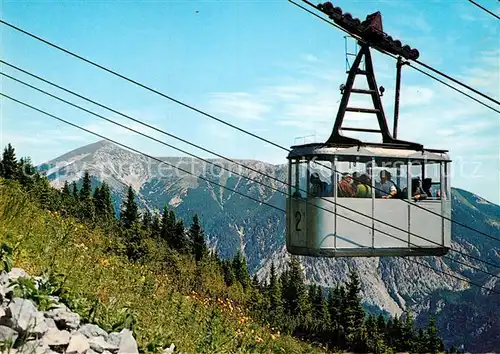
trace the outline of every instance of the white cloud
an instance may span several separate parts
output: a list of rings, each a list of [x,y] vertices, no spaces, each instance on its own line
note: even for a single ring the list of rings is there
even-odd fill
[[[211,110],[219,114],[229,115],[229,116],[246,120],[261,120],[263,116],[269,112],[271,108],[262,98],[245,92],[220,92],[220,93],[211,93],[209,103]]]
[[[312,54],[305,54],[304,56],[303,54],[303,59],[309,62],[311,62],[315,63],[320,61],[318,57]]]
[[[275,98],[283,100],[298,100],[305,95],[315,92],[315,88],[314,85],[307,83],[297,83],[295,84],[289,84],[270,86],[264,87],[260,90],[260,94],[264,96],[266,100],[270,101]]]

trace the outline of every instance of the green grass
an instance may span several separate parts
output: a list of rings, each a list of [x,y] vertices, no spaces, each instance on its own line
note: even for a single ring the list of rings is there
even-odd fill
[[[287,336],[283,336],[255,322],[234,301],[217,299],[216,295],[230,293],[233,300],[238,300],[239,289],[225,288],[220,275],[207,264],[203,266],[202,276],[196,277],[196,263],[179,255],[170,255],[171,264],[160,264],[161,257],[151,256],[149,260],[140,264],[133,263],[111,251],[119,247],[119,242],[115,237],[100,229],[92,229],[58,213],[41,210],[31,197],[16,184],[0,180],[0,242],[14,247],[13,256],[14,267],[21,267],[33,276],[44,274],[60,274],[61,284],[65,291],[62,296],[72,309],[77,312],[87,321],[96,323],[107,331],[118,330],[124,327],[132,328],[141,352],[158,352],[174,343],[177,351],[192,353],[241,353],[245,352],[272,353],[317,353],[323,350]],[[210,290],[211,296],[191,292],[191,283],[199,281]],[[169,250],[156,250],[160,253]]]

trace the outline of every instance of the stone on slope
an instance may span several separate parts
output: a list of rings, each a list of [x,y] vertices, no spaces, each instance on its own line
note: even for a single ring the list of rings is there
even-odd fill
[[[89,339],[90,348],[95,351],[99,353],[104,353],[102,352],[107,351],[116,352],[118,349],[118,347],[112,344],[106,342],[106,341],[103,336],[99,336],[97,337],[93,337]]]
[[[11,282],[17,280],[17,279],[22,277],[25,278],[29,278],[29,276],[23,269],[17,268],[12,268],[8,275],[9,282]]]
[[[66,354],[81,354],[85,353],[90,349],[90,345],[88,340],[87,337],[82,334],[78,332],[74,332],[76,333],[73,333],[70,339],[69,344],[66,350]]]
[[[6,310],[6,315],[10,317],[14,329],[18,331],[39,337],[46,333],[48,328],[44,320],[44,317],[42,313],[38,311],[32,301],[20,298],[14,298],[10,303]]]
[[[50,328],[45,334],[42,339],[44,344],[50,348],[58,352],[61,352],[68,346],[71,336],[69,332],[65,330],[60,330],[56,328]]]
[[[121,338],[121,334],[117,332],[113,332],[108,335],[108,337],[107,342],[116,346],[119,347]]]
[[[101,336],[105,338],[106,340],[108,336],[107,332],[102,329],[98,326],[94,324],[83,324],[78,330],[78,332],[82,333],[84,335],[88,338],[96,337]]]
[[[77,314],[72,312],[63,304],[57,304],[55,307],[45,313],[45,316],[54,320],[58,328],[62,330],[76,330],[80,324],[80,316]]]
[[[120,343],[118,351],[118,354],[139,354],[138,350],[137,343],[133,336],[132,332],[128,329],[123,329],[120,333],[121,337]]]
[[[14,343],[18,337],[19,334],[14,330],[6,326],[0,325],[0,342],[5,342],[9,340],[11,340],[11,343]]]

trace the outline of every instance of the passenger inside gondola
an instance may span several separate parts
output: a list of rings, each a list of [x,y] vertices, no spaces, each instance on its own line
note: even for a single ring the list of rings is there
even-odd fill
[[[432,198],[433,196],[432,189],[431,191],[432,185],[432,179],[430,178],[424,178],[422,186],[423,191],[426,193],[427,197]]]
[[[397,197],[398,191],[396,184],[392,181],[392,177],[390,172],[386,170],[382,170],[379,175],[380,177],[380,182],[376,184],[375,188],[376,190],[376,197],[384,198],[385,199]]]
[[[322,181],[321,180],[319,175],[317,172],[313,172],[310,177],[311,189],[311,196],[316,197],[323,197],[330,196],[331,192],[331,185],[326,182]]]
[[[417,177],[412,179],[412,199],[416,201],[419,200],[427,199],[428,195],[424,190],[421,185],[421,181],[419,177]]]
[[[338,182],[337,187],[337,192],[339,197],[354,197],[356,194],[356,190],[353,185],[353,178],[347,173],[343,173],[342,176],[341,180]]]
[[[361,198],[371,198],[372,196],[372,192],[371,181],[367,174],[361,174],[363,175],[359,176],[358,181],[356,184],[356,197]]]

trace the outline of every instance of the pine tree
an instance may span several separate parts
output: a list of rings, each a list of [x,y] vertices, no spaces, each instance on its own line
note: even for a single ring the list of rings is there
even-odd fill
[[[255,275],[252,278],[252,287],[257,290],[260,290],[261,286],[260,282],[257,276],[257,274],[253,274]]]
[[[102,202],[102,209],[103,213],[106,217],[107,222],[108,221],[114,221],[116,217],[116,213],[115,209],[111,195],[111,191],[107,183],[103,182],[101,185],[100,189],[101,195],[100,195]]]
[[[276,274],[275,266],[273,261],[271,264],[269,284],[268,292],[269,296],[270,306],[271,311],[277,311],[280,306],[281,308],[281,285]]]
[[[313,283],[309,285],[308,292],[308,298],[310,303],[313,304],[315,300],[316,296],[316,284]],[[313,308],[312,314],[314,318],[316,315]]]
[[[31,188],[33,185],[34,181],[33,179],[38,173],[35,167],[34,167],[30,158],[26,157],[27,158],[20,158],[17,169],[17,177],[19,181],[23,186]]]
[[[385,334],[386,328],[386,323],[383,315],[381,314],[379,314],[376,321],[376,327],[378,332],[382,334]]]
[[[83,201],[87,202],[91,198],[92,190],[91,179],[89,174],[88,171],[85,171],[83,179],[83,182],[82,187],[80,191],[80,200]]]
[[[315,292],[315,296],[312,302],[313,306],[313,316],[322,326],[327,327],[329,324],[328,308],[326,300],[323,294],[322,288],[318,285]]]
[[[208,250],[206,244],[203,230],[200,226],[198,216],[195,214],[193,218],[193,223],[190,228],[189,233],[190,238],[192,243],[192,250],[194,254],[196,261],[200,261],[202,258],[208,254]]]
[[[232,265],[232,263],[228,260],[223,260],[222,263],[222,270],[226,286],[232,286],[236,281],[236,279]]]
[[[64,184],[64,185],[61,191],[61,197],[62,207],[64,212],[70,215],[74,215],[75,209],[77,207],[75,204],[75,200],[73,196],[71,191],[71,187],[67,180]]]
[[[173,211],[169,211],[165,204],[161,217],[161,230],[160,234],[162,239],[165,240],[172,249],[177,249],[178,245],[175,241],[176,233],[176,219],[175,215]]]
[[[2,169],[1,173],[2,173],[1,177],[8,179],[16,179],[18,175],[18,164],[17,159],[15,154],[15,150],[10,143],[9,143],[4,150],[2,157]]]
[[[78,187],[76,183],[76,181],[73,181],[71,185],[72,196],[73,196],[75,201],[78,200],[79,196],[79,192]]]
[[[367,334],[367,351],[372,352],[379,353],[386,352],[386,347],[384,342],[382,333],[378,330],[378,318],[376,319],[371,313],[367,319],[365,323],[366,330]]]
[[[238,250],[232,261],[232,265],[236,279],[236,280],[240,282],[244,289],[248,287],[250,278],[249,277],[248,269],[247,265],[246,258],[242,255],[241,250]]]
[[[346,339],[351,350],[360,351],[365,351],[363,347],[364,342],[364,323],[365,315],[364,310],[361,305],[360,292],[361,288],[359,276],[355,270],[351,270],[346,288],[347,291],[346,296],[346,305],[345,309],[346,321],[346,325],[345,329],[347,334]]]
[[[186,232],[183,220],[178,220],[175,225],[174,233],[173,234],[171,240],[171,247],[181,253],[186,253],[190,252],[190,248],[189,241],[186,235]],[[172,210],[169,214],[173,214]]]
[[[426,338],[426,351],[432,353],[436,353],[444,350],[444,345],[442,341],[438,335],[438,331],[435,318],[431,316],[429,319],[428,325],[426,331],[425,340]]]
[[[146,209],[142,216],[142,225],[143,229],[149,232],[151,232],[152,220],[152,216],[151,212],[147,209]]]
[[[137,222],[140,216],[137,204],[135,200],[135,195],[134,191],[131,186],[129,186],[127,195],[126,199],[123,204],[120,213],[120,221],[124,228],[131,229],[133,224]]]
[[[115,220],[115,212],[108,185],[104,182],[94,190],[93,200],[95,208],[95,213],[99,221],[105,225]]]
[[[101,215],[103,210],[102,206],[101,191],[99,186],[97,186],[94,191],[92,198],[92,199],[94,203],[95,211],[97,216],[100,217],[100,213]]]
[[[411,312],[406,313],[404,322],[401,327],[401,336],[400,351],[413,351],[416,337],[414,330],[414,325],[415,325],[413,316]]]
[[[343,312],[343,307],[344,297],[343,299],[344,290],[343,286],[337,285],[334,289],[329,292],[328,300],[327,305],[328,309],[328,313],[330,317],[330,327],[333,333],[332,339],[334,343],[340,343],[343,332],[344,324],[342,316]]]
[[[302,272],[301,266],[298,257],[292,256],[289,262],[288,277],[288,283],[284,291],[284,295],[289,313],[295,314],[300,317],[305,318],[307,311],[307,293]]]
[[[66,180],[62,189],[62,194],[64,198],[68,198],[68,200],[71,196],[71,193],[69,185],[67,180]]]
[[[139,260],[145,255],[147,251],[143,245],[142,241],[144,238],[144,231],[141,226],[141,225],[137,219],[131,224],[130,228],[123,230],[125,237],[125,243],[127,251],[127,255],[130,260],[135,261]]]
[[[396,314],[388,325],[387,336],[388,341],[391,346],[396,348],[400,348],[401,347],[402,335],[402,324],[399,317]]]
[[[161,235],[162,227],[160,218],[157,212],[155,212],[152,218],[151,229],[151,237],[153,237],[155,239],[160,239],[161,237]]]

